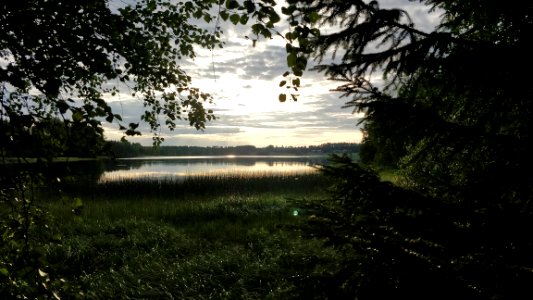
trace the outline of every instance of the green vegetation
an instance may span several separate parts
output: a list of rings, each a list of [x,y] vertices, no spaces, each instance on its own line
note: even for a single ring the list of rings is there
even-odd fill
[[[306,218],[306,212],[289,198],[296,197],[313,201],[323,198],[328,181],[320,174],[276,176],[259,174],[254,177],[232,176],[192,178],[183,182],[161,182],[158,186],[147,180],[127,180],[100,184],[96,195],[80,186],[66,193],[64,199],[78,198],[82,202],[47,201],[45,206],[50,215],[52,233],[62,237],[61,242],[47,245],[46,250],[50,268],[45,272],[62,274],[65,281],[60,296],[68,298],[77,296],[90,299],[129,298],[227,299],[254,299],[321,298],[321,294],[316,291],[301,289],[302,281],[309,281],[310,275],[322,276],[326,270],[319,266],[335,262],[336,251],[325,248],[320,240],[305,239],[292,228]],[[179,195],[170,191],[180,191]],[[68,288],[77,287],[72,292]],[[322,284],[318,279],[315,284]]]
[[[174,129],[179,121],[183,120],[198,129],[204,128],[206,122],[214,118],[212,111],[204,108],[203,103],[211,101],[211,97],[191,86],[191,78],[184,71],[176,60],[195,57],[194,46],[212,49],[223,44],[219,41],[220,31],[210,32],[197,26],[193,20],[216,21],[209,9],[217,3],[212,0],[189,2],[177,5],[167,1],[157,0],[128,4],[104,0],[64,2],[60,0],[40,1],[32,0],[21,3],[3,2],[0,7],[5,13],[0,18],[0,26],[5,29],[0,32],[0,60],[4,63],[0,67],[0,119],[10,121],[2,130],[2,147],[22,150],[24,137],[31,134],[31,127],[59,118],[80,135],[75,141],[81,141],[86,132],[92,131],[96,135],[102,135],[101,121],[115,122],[126,135],[140,134],[137,123],[124,124],[120,115],[113,112],[104,98],[115,96],[125,89],[136,97],[141,98],[147,110],[138,117],[149,124],[154,133],[161,125],[156,117],[162,115],[167,128]],[[162,141],[155,136],[156,143]]]
[[[301,174],[272,174],[259,172],[248,174],[226,174],[190,176],[183,179],[165,178],[154,179],[149,177],[139,178],[114,178],[113,180],[99,183],[89,182],[80,183],[78,178],[71,178],[72,183],[66,182],[61,189],[66,193],[76,197],[80,194],[86,197],[90,196],[94,198],[106,197],[121,198],[121,197],[134,200],[139,196],[154,196],[158,198],[176,197],[180,199],[184,197],[207,196],[216,196],[229,193],[247,195],[254,195],[258,193],[282,193],[290,197],[294,197],[304,193],[312,194],[323,193],[325,179],[320,173],[316,172]]]
[[[533,88],[523,70],[533,70],[530,37],[533,33],[533,6],[526,2],[425,0],[418,2],[439,13],[439,26],[427,28],[416,26],[406,10],[391,7],[391,1],[320,1],[289,1],[283,12],[291,21],[292,31],[287,34],[295,44],[286,45],[294,74],[305,68],[307,59],[317,58],[319,64],[314,68],[340,83],[336,90],[348,99],[345,106],[363,114],[364,138],[360,153],[363,166],[339,156],[327,172],[337,178],[334,197],[314,208],[316,217],[309,222],[307,231],[314,236],[321,236],[346,253],[345,263],[331,273],[344,297],[362,299],[531,299],[533,295],[530,285],[533,280],[533,242],[529,234],[533,229],[532,126]],[[380,181],[376,173],[367,169],[380,170],[390,168],[399,170],[401,184]]]
[[[102,298],[185,298],[476,299],[533,299],[533,243],[528,233],[533,232],[532,124],[533,92],[527,72],[533,68],[531,37],[533,33],[533,8],[529,2],[423,0],[418,2],[441,13],[440,25],[425,30],[416,27],[405,10],[380,7],[380,1],[289,0],[281,10],[289,26],[285,33],[288,71],[279,85],[289,91],[278,96],[280,101],[297,100],[300,79],[311,58],[318,58],[316,69],[341,84],[336,90],[349,98],[346,106],[363,113],[364,136],[361,157],[366,167],[338,155],[324,171],[333,177],[333,192],[327,201],[301,201],[306,223],[291,216],[284,190],[264,192],[265,180],[255,184],[240,180],[226,182],[253,186],[258,194],[236,193],[233,186],[205,185],[195,187],[167,182],[147,187],[135,182],[121,182],[126,199],[107,194],[106,185],[82,188],[67,181],[66,195],[75,198],[67,211],[64,203],[50,201],[44,210],[35,204],[41,189],[56,187],[46,177],[2,163],[0,171],[0,296],[4,298],[52,298],[61,295]],[[253,42],[279,34],[274,27],[281,19],[272,0],[187,1],[176,4],[163,0],[151,0],[111,7],[108,0],[88,1],[3,1],[0,28],[0,156],[26,155],[31,148],[43,159],[36,161],[48,172],[46,161],[65,152],[66,142],[49,138],[51,121],[59,115],[69,129],[62,132],[81,141],[89,131],[96,142],[101,136],[101,119],[118,124],[125,134],[138,135],[138,123],[122,124],[121,117],[113,113],[103,96],[116,94],[125,84],[147,107],[141,118],[156,133],[163,122],[172,130],[181,119],[200,130],[214,115],[202,106],[211,97],[190,86],[191,78],[179,67],[177,59],[194,57],[194,45],[210,49],[220,45],[218,30],[211,34],[190,20],[228,20],[234,24],[246,24],[252,19]],[[403,182],[395,185],[380,180],[371,169],[398,168]],[[314,199],[313,188],[297,194]],[[279,223],[298,231],[280,231]],[[296,192],[298,185],[291,181],[287,186]]]
[[[141,100],[147,109],[138,116],[155,132],[161,127],[160,119],[172,131],[181,119],[198,130],[214,118],[213,111],[205,109],[203,105],[213,100],[210,96],[191,86],[191,79],[180,66],[179,60],[195,57],[194,47],[212,48],[223,45],[219,40],[220,31],[210,32],[196,25],[197,20],[208,22],[217,20],[211,9],[219,1],[209,0],[175,4],[165,0],[134,1],[131,5],[120,1],[96,0],[89,1],[31,0],[27,1],[1,1],[0,6],[0,63],[0,247],[0,298],[56,298],[57,291],[64,288],[61,275],[47,271],[51,265],[43,245],[54,244],[57,236],[47,234],[48,223],[45,211],[37,206],[37,190],[55,188],[52,159],[62,156],[92,156],[102,154],[103,138],[102,121],[114,122],[125,135],[139,135],[138,122],[124,123],[121,116],[113,112],[107,101],[124,91]],[[28,157],[36,158],[36,162],[22,166],[4,161],[13,157],[19,162],[27,162]],[[161,142],[156,133],[154,140],[156,144]],[[75,285],[67,288],[76,291]]]
[[[402,175],[401,171],[397,169],[387,168],[377,168],[376,172],[381,180],[382,181],[386,182],[390,182],[396,185],[400,185],[403,183],[402,180]]]

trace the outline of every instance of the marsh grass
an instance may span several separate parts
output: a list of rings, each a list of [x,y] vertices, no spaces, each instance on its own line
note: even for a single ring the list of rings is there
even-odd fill
[[[184,181],[168,180],[155,181],[144,179],[103,182],[93,186],[71,186],[65,189],[69,197],[45,203],[52,216],[55,230],[63,236],[62,243],[48,247],[50,260],[59,273],[66,274],[70,285],[79,286],[84,298],[95,299],[275,299],[320,298],[320,290],[298,289],[299,283],[325,271],[317,269],[321,262],[334,262],[336,254],[333,250],[322,247],[322,241],[301,238],[297,231],[286,229],[299,223],[306,216],[294,213],[297,208],[290,198],[318,200],[324,197],[324,188],[329,184],[318,174],[260,175],[249,177],[232,175],[190,178]],[[73,215],[69,198],[81,198],[83,205],[78,215]],[[67,299],[76,295],[65,295]]]
[[[282,173],[278,174],[266,173],[234,173],[215,175],[202,175],[190,176],[183,178],[174,178],[170,177],[162,178],[152,178],[146,177],[137,179],[133,178],[116,178],[115,180],[102,182],[92,187],[88,193],[98,193],[105,195],[113,194],[115,192],[119,192],[122,196],[125,192],[129,195],[146,195],[146,194],[170,197],[186,196],[232,194],[236,193],[243,194],[254,194],[268,192],[298,193],[310,189],[317,192],[324,186],[324,177],[320,174],[316,172],[303,174],[295,173]]]

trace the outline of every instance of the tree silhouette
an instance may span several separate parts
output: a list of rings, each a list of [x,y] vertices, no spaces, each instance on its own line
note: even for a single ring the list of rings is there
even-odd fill
[[[36,191],[44,185],[54,188],[54,184],[47,181],[42,174],[51,170],[45,162],[60,156],[95,156],[104,144],[102,121],[113,122],[127,135],[140,134],[137,123],[124,124],[120,115],[112,111],[108,103],[109,98],[125,91],[140,99],[146,108],[140,118],[151,126],[156,144],[164,140],[156,134],[162,124],[173,130],[179,120],[185,120],[197,129],[202,129],[208,121],[214,118],[213,112],[203,107],[212,97],[191,86],[191,79],[180,66],[180,60],[193,58],[195,45],[210,49],[221,45],[218,28],[213,33],[199,26],[197,20],[213,21],[216,14],[209,10],[219,2],[212,0],[180,2],[157,0],[132,1],[86,0],[0,1],[0,167],[0,298],[58,298],[59,291],[71,288],[48,262],[44,245],[55,243],[55,238],[50,234],[45,211],[36,206]],[[83,203],[78,199],[74,199],[74,212],[79,212]],[[29,156],[37,159],[35,164],[21,165]]]
[[[496,1],[420,1],[425,5],[442,13],[440,25],[431,32],[423,32],[414,26],[405,10],[380,8],[379,1],[290,1],[284,11],[293,22],[292,39],[299,42],[300,47],[288,47],[295,56],[303,60],[317,58],[320,64],[314,68],[342,83],[336,90],[349,98],[346,107],[365,113],[363,123],[366,136],[361,154],[367,161],[399,166],[403,173],[401,188],[380,182],[375,176],[344,158],[334,158],[334,168],[327,167],[325,171],[338,179],[334,201],[316,210],[310,222],[312,235],[324,237],[350,255],[345,265],[334,268],[332,295],[363,299],[395,297],[441,299],[526,299],[532,296],[528,284],[533,278],[532,241],[527,233],[533,229],[531,200],[533,187],[530,133],[533,91],[522,71],[533,68],[529,38],[533,32],[533,7],[530,3],[510,4]],[[372,74],[382,74],[384,85],[378,85],[370,79]],[[324,61],[333,53],[337,58],[332,64]],[[318,32],[325,26],[330,26],[325,35]]]
[[[167,1],[151,0],[128,5],[123,2],[103,0],[91,1],[71,1],[51,0],[47,1],[4,1],[0,7],[4,13],[0,18],[0,48],[1,118],[8,121],[15,127],[30,127],[41,120],[55,116],[64,118],[66,122],[81,123],[87,127],[98,128],[101,120],[120,121],[121,117],[113,112],[104,98],[126,90],[142,100],[147,110],[140,118],[148,123],[155,132],[162,125],[157,116],[162,114],[166,125],[171,129],[175,128],[177,119],[185,119],[198,129],[204,128],[206,122],[214,117],[212,112],[203,108],[203,103],[211,100],[210,96],[191,86],[191,79],[179,65],[178,59],[195,57],[194,45],[209,48],[222,45],[218,39],[220,32],[211,33],[190,21],[196,19],[214,20],[209,10],[216,1],[198,1],[175,5]],[[135,124],[120,124],[120,128],[128,134],[138,134]]]

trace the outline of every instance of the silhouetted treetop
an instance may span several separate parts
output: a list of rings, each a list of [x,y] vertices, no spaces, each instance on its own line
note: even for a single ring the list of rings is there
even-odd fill
[[[379,1],[289,1],[284,11],[292,21],[290,54],[302,60],[319,59],[317,69],[339,82],[338,92],[349,99],[345,106],[366,114],[362,121],[365,136],[361,149],[361,158],[369,164],[387,165],[400,168],[401,187],[383,183],[371,173],[345,158],[333,159],[335,166],[325,170],[337,179],[333,200],[313,211],[310,234],[327,239],[347,253],[346,266],[337,267],[333,281],[339,285],[331,291],[331,298],[365,299],[403,297],[414,299],[526,299],[532,296],[527,284],[533,279],[531,253],[533,245],[526,232],[533,230],[533,177],[530,171],[533,166],[531,134],[532,130],[533,88],[525,72],[533,68],[532,46],[529,40],[533,33],[533,5],[527,2],[509,3],[498,1],[418,1],[441,15],[440,23],[434,28],[419,29],[403,9],[382,9]]]
[[[197,25],[193,19],[213,20],[214,16],[209,11],[216,1],[195,1],[174,4],[168,1],[156,0],[141,1],[131,4],[119,1],[98,0],[94,1],[64,1],[60,0],[30,1],[3,1],[0,5],[2,12],[0,19],[0,71],[2,116],[14,122],[20,114],[28,116],[22,126],[29,126],[40,119],[55,113],[74,122],[82,122],[93,128],[99,127],[98,116],[110,122],[120,120],[120,116],[112,112],[105,99],[125,90],[142,100],[146,108],[141,118],[150,124],[152,130],[157,130],[162,124],[156,117],[160,114],[164,115],[165,123],[170,129],[175,128],[177,120],[184,119],[197,128],[204,128],[206,122],[213,118],[212,112],[203,108],[203,102],[212,100],[210,96],[191,86],[191,79],[179,65],[179,59],[194,58],[194,45],[207,48],[220,46],[219,31],[211,32]],[[120,126],[127,134],[138,134],[135,124]]]

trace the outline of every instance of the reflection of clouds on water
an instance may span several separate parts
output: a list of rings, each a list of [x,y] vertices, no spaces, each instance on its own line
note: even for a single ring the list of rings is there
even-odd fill
[[[225,158],[213,157],[214,158],[192,159],[167,159],[153,158],[145,160],[138,159],[132,160],[122,160],[105,172],[100,178],[100,182],[135,179],[162,180],[174,179],[178,180],[186,178],[184,177],[227,175],[258,176],[264,174],[296,174],[314,172],[317,170],[313,167],[318,163],[316,157],[312,158],[296,157],[291,158],[287,157],[280,158],[268,157]]]

